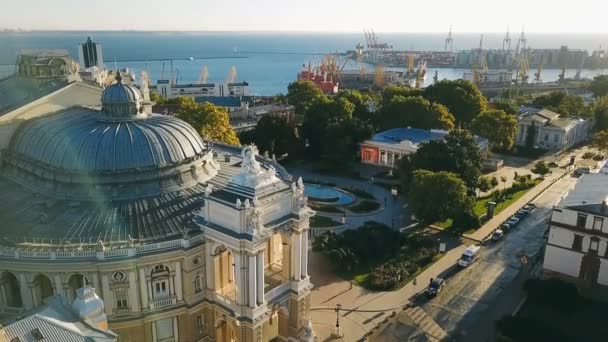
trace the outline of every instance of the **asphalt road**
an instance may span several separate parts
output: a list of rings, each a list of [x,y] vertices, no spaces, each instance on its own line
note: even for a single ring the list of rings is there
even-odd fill
[[[551,209],[574,186],[576,179],[568,176],[559,181],[536,200],[537,208],[528,215],[514,228],[503,236],[502,240],[498,242],[489,242],[480,250],[480,255],[475,263],[464,269],[460,269],[447,278],[444,290],[435,298],[421,304],[421,308],[429,315],[449,334],[453,336],[465,336],[475,329],[475,324],[501,293],[516,277],[522,266],[520,259],[522,252],[529,256],[533,256],[539,252],[544,243],[544,235],[547,228],[546,219],[550,214]]]

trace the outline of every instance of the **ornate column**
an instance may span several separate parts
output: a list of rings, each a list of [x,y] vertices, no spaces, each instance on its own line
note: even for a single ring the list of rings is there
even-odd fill
[[[128,275],[129,287],[129,305],[131,309],[131,312],[138,312],[141,310],[139,302],[139,297],[137,291],[137,287],[136,272],[132,270],[130,270]]]
[[[96,293],[99,294],[101,291],[100,286],[98,273],[96,272],[95,271],[92,275],[92,279],[93,283],[92,286],[96,289]]]
[[[248,255],[249,268],[248,273],[248,277],[247,281],[248,285],[249,299],[248,303],[250,308],[256,308],[256,264],[255,255]]]
[[[102,277],[102,284],[104,296],[103,295],[104,304],[106,311],[106,315],[108,316],[113,316],[114,299],[111,292],[109,284],[109,278],[107,274],[103,274]]]
[[[144,268],[140,268],[139,271],[140,293],[142,310],[144,309],[148,309],[149,307],[149,301],[148,286],[146,283],[146,273]]]
[[[26,280],[25,274],[21,273],[20,275],[19,273],[20,289],[23,307],[27,310],[32,309],[33,307],[33,294],[31,289],[27,281]]]
[[[244,290],[242,272],[243,274],[242,261],[242,253],[234,253],[235,269],[235,281],[236,303],[240,305],[244,304],[243,296],[244,294]]]
[[[183,294],[182,277],[181,262],[176,260],[175,265],[175,290],[178,302],[179,300],[180,302],[183,298]]]
[[[261,250],[256,256],[257,265],[256,265],[257,295],[257,304],[264,304],[264,287],[265,289],[264,282],[264,250]]]
[[[301,235],[302,244],[302,257],[301,274],[301,278],[304,279],[309,276],[308,275],[307,271],[308,259],[308,231],[304,231]]]
[[[211,290],[215,290],[215,272],[214,265],[215,267],[214,258],[212,255],[211,245],[210,241],[205,243],[206,254],[205,263],[206,283],[207,289]]]
[[[2,305],[6,307],[7,306],[8,306],[7,296],[6,291],[6,285],[4,282],[0,284],[0,294],[2,297]]]
[[[301,276],[301,272],[302,242],[302,234],[298,233],[294,233],[293,236],[295,249],[294,256],[294,268],[293,277],[295,280],[299,280]]]
[[[179,317],[175,316],[173,318],[173,331],[174,341],[179,341],[179,333],[178,318]]]
[[[152,340],[153,342],[157,342],[157,338],[156,323],[154,320],[152,323]]]
[[[173,272],[169,272],[168,284],[168,292],[169,296],[167,297],[171,297],[175,295],[174,282],[175,273]]]
[[[64,288],[63,283],[59,274],[55,274],[54,277],[56,292],[56,294],[64,298],[69,298],[66,293]]]

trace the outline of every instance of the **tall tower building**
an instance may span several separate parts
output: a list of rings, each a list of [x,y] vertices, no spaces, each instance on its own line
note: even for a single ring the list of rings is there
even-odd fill
[[[79,63],[82,69],[87,69],[95,66],[100,69],[103,69],[103,58],[101,44],[92,41],[90,37],[88,37],[86,43],[79,44],[78,48],[79,58]]]

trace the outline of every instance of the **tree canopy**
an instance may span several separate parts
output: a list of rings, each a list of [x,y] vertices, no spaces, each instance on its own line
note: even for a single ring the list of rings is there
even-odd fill
[[[311,106],[327,97],[313,82],[307,80],[303,81],[297,81],[290,84],[289,83],[287,97],[289,104],[293,105],[297,114],[304,115]]]
[[[583,98],[577,95],[567,94],[562,91],[553,91],[548,94],[541,95],[537,97],[532,101],[532,105],[537,107],[546,108],[562,114],[574,116],[586,116],[588,112]]]
[[[416,170],[413,175],[413,181],[409,193],[410,205],[417,219],[424,224],[429,224],[438,221],[442,221],[456,216],[461,212],[469,212],[471,209],[471,202],[467,195],[467,188],[465,184],[456,174],[448,172],[434,172],[426,170]]]
[[[608,96],[603,96],[598,98],[593,104],[591,108],[593,113],[594,121],[594,130],[599,131],[608,129]]]
[[[515,101],[504,99],[499,99],[489,104],[492,108],[505,111],[507,114],[514,115],[518,114],[519,109],[517,103],[515,103]]]
[[[430,101],[440,103],[446,106],[455,118],[456,124],[461,124],[466,125],[472,121],[478,114],[487,108],[487,100],[483,95],[475,84],[469,81],[463,80],[442,80],[427,87],[424,91],[424,96]]]
[[[608,153],[608,131],[606,130],[602,130],[604,131],[600,131],[595,134],[593,139],[592,146],[596,148],[600,151],[604,153]]]
[[[233,145],[241,145],[235,131],[230,124],[227,110],[221,107],[216,106],[208,102],[200,104],[190,97],[179,97],[177,101],[179,108],[177,111],[176,116],[190,124],[204,139],[221,142]]]
[[[390,85],[383,88],[381,95],[381,105],[383,106],[387,105],[391,102],[394,97],[399,96],[407,97],[416,96],[422,96],[424,92],[420,89],[407,86],[394,85]]]
[[[286,153],[291,154],[297,149],[299,144],[296,134],[296,126],[285,117],[274,115],[264,115],[258,122],[256,128],[252,132],[251,142],[255,143],[258,147],[260,151],[267,151],[271,154],[275,154],[277,157]]]
[[[594,77],[594,79],[591,83],[589,87],[589,88],[592,92],[596,98],[608,95],[608,75],[601,75]]]
[[[536,163],[531,171],[536,174],[543,176],[551,172],[549,167],[546,162],[541,160]]]
[[[454,173],[460,176],[471,191],[475,189],[479,177],[481,173],[481,165],[482,157],[475,138],[466,130],[457,129],[452,131],[442,140],[432,140],[422,144],[415,153],[401,158],[399,162],[398,171],[399,176],[407,189],[411,184],[413,175],[415,170],[423,169],[436,172],[445,171]]]
[[[507,114],[504,110],[487,110],[483,112],[472,121],[471,126],[472,132],[489,140],[493,147],[504,150],[508,150],[511,149],[514,143],[517,132],[518,121],[514,116]]]
[[[424,129],[440,128],[445,129],[451,129],[454,125],[454,117],[445,106],[434,103],[432,104],[427,100],[420,96],[406,97],[397,94],[387,105],[382,107],[380,116],[382,129],[388,129],[400,127],[412,127]]]
[[[339,92],[336,98],[343,98],[347,100],[355,106],[351,116],[358,119],[364,123],[373,127],[376,127],[378,123],[377,117],[375,115],[370,109],[373,105],[374,100],[373,93],[367,92],[363,92],[356,90],[345,89]]]

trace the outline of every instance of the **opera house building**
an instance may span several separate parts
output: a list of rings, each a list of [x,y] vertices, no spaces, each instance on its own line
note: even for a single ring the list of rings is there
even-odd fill
[[[119,335],[119,341],[219,341],[302,341],[309,336],[309,300],[311,288],[307,267],[309,218],[314,214],[307,205],[302,181],[295,180],[275,162],[259,156],[254,146],[234,147],[208,143],[188,124],[174,117],[150,113],[138,88],[122,83],[119,76],[116,83],[102,90],[87,85],[69,84],[75,105],[64,105],[71,100],[64,88],[26,105],[28,114],[14,113],[0,120],[0,303],[2,318],[23,316],[44,303],[45,298],[55,295],[74,301],[79,288],[89,284],[103,300],[110,329]],[[85,96],[96,96],[97,103],[83,105]],[[62,105],[52,105],[54,95]]]

